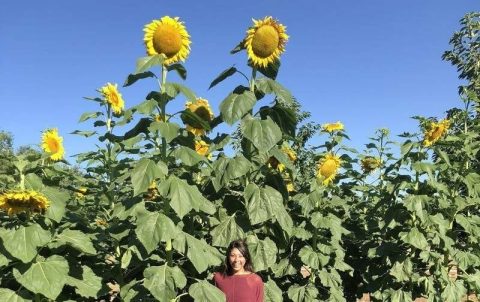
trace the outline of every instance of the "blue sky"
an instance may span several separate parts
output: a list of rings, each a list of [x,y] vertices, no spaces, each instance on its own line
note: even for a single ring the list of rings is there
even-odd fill
[[[127,75],[134,70],[136,59],[145,55],[142,29],[145,24],[166,15],[179,16],[184,22],[192,38],[191,53],[185,64],[189,76],[184,83],[199,95],[209,100],[216,114],[220,103],[235,86],[244,83],[241,76],[232,77],[209,91],[209,83],[223,70],[233,65],[249,75],[245,52],[234,55],[228,53],[243,37],[252,20],[272,15],[286,25],[290,38],[284,55],[278,81],[289,89],[318,123],[342,121],[351,140],[348,145],[361,149],[377,128],[390,128],[393,136],[406,131],[417,131],[417,122],[409,117],[416,115],[443,117],[448,108],[462,106],[457,94],[458,80],[455,68],[441,60],[442,53],[449,48],[448,42],[453,32],[459,29],[459,20],[465,13],[480,9],[479,2],[470,0],[335,1],[303,0],[223,1],[215,0],[193,1],[91,1],[4,1],[0,14],[0,130],[13,132],[16,146],[39,143],[42,129],[57,127],[64,139],[67,156],[94,148],[94,141],[70,134],[74,129],[91,130],[89,123],[77,124],[82,112],[98,110],[93,103],[83,100],[84,96],[97,96],[96,90],[107,82],[123,83]],[[157,88],[155,82],[147,80],[137,85],[120,89],[128,108],[144,100],[146,93]],[[182,107],[185,100],[179,98],[168,108],[171,113]],[[171,81],[182,81],[172,75]]]

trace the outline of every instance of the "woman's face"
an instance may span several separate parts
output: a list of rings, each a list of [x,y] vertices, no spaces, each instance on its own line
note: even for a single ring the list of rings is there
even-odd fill
[[[241,273],[245,271],[244,267],[246,260],[242,253],[236,248],[233,248],[230,253],[229,256],[229,262],[232,268],[234,274]]]

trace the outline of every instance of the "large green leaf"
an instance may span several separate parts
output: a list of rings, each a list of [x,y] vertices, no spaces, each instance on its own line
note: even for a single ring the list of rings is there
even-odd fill
[[[222,291],[205,280],[201,280],[196,283],[192,284],[189,289],[189,295],[193,298],[195,302],[226,302],[226,297]]]
[[[16,292],[6,288],[0,288],[0,301],[5,302],[25,302],[28,301],[24,299],[16,294]]]
[[[463,285],[463,281],[459,280],[455,280],[457,281],[449,281],[449,282],[441,294],[443,301],[448,302],[456,302],[461,301],[465,294],[466,296],[467,290]]]
[[[253,108],[256,102],[256,98],[254,93],[249,90],[245,87],[238,87],[224,99],[220,105],[220,110],[223,120],[230,125],[232,125],[239,120]]]
[[[165,242],[175,237],[177,229],[171,219],[163,214],[158,212],[150,212],[146,211],[148,212],[139,213],[136,224],[138,225],[135,231],[139,240],[144,246],[148,253],[150,253],[156,248],[157,248],[160,241]]]
[[[275,94],[276,98],[282,102],[283,103],[288,104],[292,103],[292,96],[290,92],[284,87],[280,84],[274,80],[269,78],[263,78],[255,80],[255,84],[256,88],[265,94]]]
[[[417,248],[422,250],[426,249],[429,245],[429,244],[422,232],[417,228],[415,227],[410,230],[410,232],[403,232],[398,235],[400,235],[400,239],[407,243],[408,243]]]
[[[15,230],[9,229],[0,229],[0,236],[3,242],[3,245],[8,252],[14,257],[21,260],[22,262],[27,263],[31,261],[37,254],[37,248],[46,244],[51,240],[51,233],[43,229],[38,224],[34,224],[27,227],[22,226]]]
[[[212,206],[205,206],[205,204],[211,204],[211,202],[205,198],[203,196],[196,186],[190,185],[185,181],[174,176],[170,176],[167,180],[161,183],[158,189],[161,195],[166,196],[170,199],[170,204],[178,216],[182,218],[193,209],[197,211],[203,211],[209,214],[213,214],[216,209]]]
[[[412,263],[408,257],[405,261],[401,262],[396,262],[390,270],[390,275],[394,276],[398,281],[399,282],[405,282],[411,280],[412,274],[413,272]]]
[[[162,266],[154,266],[146,268],[143,273],[145,279],[144,281],[144,285],[152,294],[158,301],[163,302],[169,302],[177,296],[177,289],[181,289],[185,287],[187,282],[186,278],[182,271],[177,267],[171,267],[166,264]]]
[[[165,57],[161,54],[156,55],[144,57],[139,58],[136,63],[136,69],[134,73],[132,74],[138,74],[143,73],[148,70],[154,66],[161,66]]]
[[[239,155],[234,158],[230,159],[225,157],[221,157],[213,163],[213,168],[215,172],[215,177],[213,180],[213,184],[216,190],[218,191],[227,184],[231,180],[238,178],[246,174],[250,170],[251,166],[251,162],[242,155]]]
[[[254,266],[256,271],[261,271],[266,270],[275,264],[277,256],[277,247],[273,241],[268,237],[263,240],[259,240],[256,236],[250,235],[247,238],[247,243],[249,247],[249,250],[251,254]]]
[[[264,285],[264,298],[265,302],[276,302],[281,301],[283,300],[282,296],[282,292],[281,290],[273,280],[269,279]]]
[[[256,224],[275,219],[286,233],[290,235],[293,227],[293,222],[284,205],[282,195],[278,191],[268,185],[264,188],[259,188],[256,184],[250,183],[245,189],[244,196],[246,201],[248,214],[252,224]]]
[[[244,238],[244,233],[242,229],[238,225],[235,220],[235,215],[233,215],[228,217],[222,221],[211,231],[212,241],[212,245],[226,247],[230,244],[229,243],[240,238]]]
[[[97,298],[101,292],[103,284],[102,283],[102,278],[97,276],[90,268],[86,266],[82,266],[83,271],[82,275],[82,279],[79,279],[68,276],[68,284],[72,286],[76,287],[76,293],[82,296],[85,297]]]
[[[255,118],[251,118],[243,120],[241,127],[242,133],[244,137],[251,141],[258,150],[262,152],[267,152],[274,146],[282,139],[282,133],[279,127],[274,123],[270,117],[266,118],[268,119],[262,120]]]
[[[58,223],[61,221],[65,213],[65,209],[66,203],[69,199],[69,195],[67,192],[58,190],[58,189],[50,187],[46,187],[40,192],[45,195],[50,202],[50,206],[47,209],[44,216]]]
[[[319,252],[314,251],[311,246],[307,245],[306,245],[299,251],[299,255],[302,261],[302,262],[315,269],[318,269],[328,264],[330,257]]]
[[[69,269],[68,263],[62,256],[54,255],[44,260],[38,261],[32,264],[28,270],[26,270],[22,275],[18,270],[14,269],[14,276],[18,282],[33,293],[39,293],[50,299],[55,300],[62,290],[67,280],[67,276]]]
[[[185,165],[190,166],[196,165],[198,162],[203,161],[208,162],[206,158],[203,156],[199,154],[194,150],[190,148],[183,146],[179,146],[174,152],[175,158],[183,162]]]
[[[294,138],[297,124],[297,116],[294,110],[289,108],[286,108],[280,105],[276,104],[275,106],[271,107],[265,106],[260,109],[260,114],[263,120],[268,116],[281,128],[282,132],[291,136]]]
[[[181,93],[189,100],[194,101],[196,100],[196,96],[194,92],[192,90],[185,86],[181,84],[177,83],[167,82],[165,85],[165,90],[167,94],[173,98],[177,96],[180,92]]]
[[[219,253],[217,249],[211,246],[203,239],[198,239],[184,232],[187,248],[187,256],[194,266],[198,273],[204,272],[208,267],[213,266],[217,266],[222,263],[223,259],[223,255]]]
[[[186,80],[187,76],[187,71],[183,65],[179,63],[175,63],[168,66],[167,69],[169,71],[176,71],[178,75],[179,75],[181,79]]]
[[[223,71],[213,80],[208,89],[210,89],[227,78],[235,74],[236,71],[237,73],[237,69],[233,66]]]
[[[142,72],[134,74],[129,74],[123,85],[124,88],[133,84],[137,81],[141,79],[152,77],[156,77],[155,74],[149,71],[145,71],[147,72]],[[147,61],[145,60],[143,60],[139,62],[141,64]]]
[[[86,254],[95,255],[97,252],[93,245],[89,236],[82,232],[78,230],[73,230],[67,229],[60,234],[57,238],[58,242],[64,245],[68,245]]]
[[[288,292],[288,297],[294,302],[308,302],[319,301],[317,298],[319,292],[318,291],[316,287],[312,284],[308,284],[305,286],[301,286],[297,284],[294,285],[289,287]]]
[[[134,194],[135,196],[141,193],[146,192],[148,188],[151,184],[156,178],[162,178],[168,173],[168,169],[164,162],[155,163],[153,160],[147,158],[143,158],[139,160],[131,173],[131,178],[134,190]]]
[[[175,123],[159,121],[160,122],[152,122],[148,128],[150,132],[154,132],[158,131],[161,137],[165,138],[166,142],[169,143],[174,139],[177,137],[180,127],[179,125]]]

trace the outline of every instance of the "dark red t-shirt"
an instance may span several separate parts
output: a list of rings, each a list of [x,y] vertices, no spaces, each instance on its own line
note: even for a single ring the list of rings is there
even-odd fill
[[[215,284],[226,296],[226,302],[264,302],[264,285],[262,280],[259,276],[254,273],[247,274],[243,275],[233,275],[229,276],[221,273],[214,273],[214,280]]]

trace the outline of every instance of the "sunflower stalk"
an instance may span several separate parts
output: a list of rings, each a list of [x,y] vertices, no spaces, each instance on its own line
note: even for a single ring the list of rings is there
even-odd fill
[[[162,65],[162,77],[160,85],[160,90],[161,94],[164,94],[166,90],[165,87],[167,75],[168,70],[165,65]],[[162,147],[161,151],[162,159],[164,160],[166,159],[167,151],[167,145],[166,138],[162,137]],[[160,113],[162,121],[166,121],[166,102],[160,105],[160,107],[161,113]]]

